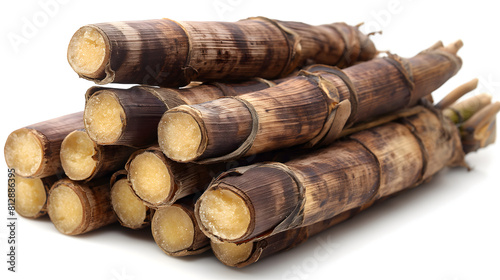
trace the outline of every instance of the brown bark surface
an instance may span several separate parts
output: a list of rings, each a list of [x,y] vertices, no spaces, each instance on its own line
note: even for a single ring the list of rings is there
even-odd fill
[[[278,83],[282,80],[270,81],[262,79],[255,79],[253,80],[233,84],[225,83],[210,83],[192,86],[180,89],[170,88],[163,88],[143,86],[137,86],[127,89],[121,89],[101,87],[93,87],[88,90],[86,94],[86,100],[97,94],[104,92],[111,92],[119,102],[124,110],[125,114],[123,121],[123,126],[121,135],[114,143],[104,143],[97,141],[100,145],[122,145],[141,148],[151,145],[157,142],[157,127],[160,120],[163,115],[167,110],[180,105],[188,105],[202,103],[226,96],[233,96],[260,90],[273,86],[275,82]]]
[[[17,174],[24,177],[33,178],[41,178],[63,173],[59,156],[61,143],[70,132],[84,128],[83,121],[83,112],[78,112],[27,126],[23,129],[29,130],[32,134],[38,138],[43,149],[43,158],[42,163],[36,172],[29,174]],[[9,153],[6,150],[4,154]],[[7,161],[7,165],[9,165],[8,159]]]
[[[156,208],[171,205],[177,200],[192,194],[203,192],[207,187],[217,172],[222,171],[222,168],[214,165],[201,165],[190,163],[185,164],[176,162],[169,159],[162,153],[158,146],[154,146],[140,150],[131,155],[125,166],[127,173],[130,169],[130,165],[134,158],[143,153],[152,153],[162,161],[169,172],[170,178],[170,191],[167,197],[162,201],[158,203],[153,203],[137,195],[148,207]],[[128,178],[131,183],[133,188],[135,188],[133,179],[132,181],[129,173]]]
[[[113,210],[110,197],[110,177],[104,177],[93,181],[82,183],[73,181],[69,179],[62,179],[56,182],[51,189],[51,191],[63,184],[71,188],[79,197],[83,207],[83,219],[80,225],[73,231],[65,234],[72,235],[78,235],[86,233],[117,221],[116,216]]]
[[[309,146],[331,143],[344,127],[404,108],[415,105],[419,99],[431,93],[456,73],[461,68],[461,59],[443,47],[427,50],[407,60],[394,56],[376,59],[347,68],[343,71],[335,68],[316,66],[308,69],[316,73],[304,72],[298,76],[271,88],[230,98],[222,98],[201,104],[188,106],[180,106],[170,110],[166,114],[184,113],[194,117],[202,133],[201,143],[194,157],[185,161],[197,161],[204,163],[228,160],[244,156],[302,144]],[[168,155],[165,147],[169,144],[162,144],[166,139],[159,139],[163,151]]]
[[[241,195],[251,212],[251,221],[246,233],[242,236],[233,240],[226,240],[212,234],[206,226],[202,224],[202,230],[211,238],[239,243],[259,239],[293,228],[307,226],[333,217],[345,211],[359,207],[371,201],[419,184],[446,166],[463,165],[463,153],[458,131],[453,124],[446,120],[435,110],[427,109],[419,114],[353,134],[346,139],[326,148],[299,157],[283,164],[273,163],[255,165],[229,171],[221,176],[210,185],[209,190],[226,189]],[[198,208],[204,196],[197,203]]]
[[[89,25],[83,28],[92,28],[98,31],[106,42],[108,61],[105,61],[104,71],[97,79],[80,75],[81,77],[93,80],[99,84],[112,83],[132,83],[167,86],[185,86],[191,81],[224,80],[241,80],[254,77],[275,78],[286,76],[307,61],[343,66],[351,65],[358,61],[368,60],[376,56],[376,49],[370,39],[359,31],[357,27],[341,23],[337,23],[313,26],[297,22],[278,21],[260,17],[233,22],[178,22],[167,19],[103,23]]]

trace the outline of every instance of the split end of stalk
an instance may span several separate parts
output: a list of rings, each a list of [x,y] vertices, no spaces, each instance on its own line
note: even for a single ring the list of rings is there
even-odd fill
[[[464,45],[462,40],[458,40],[444,47],[444,49],[445,51],[456,55],[458,52],[463,46]]]
[[[485,93],[484,93],[467,98],[460,102],[454,103],[447,107],[443,109],[443,115],[456,124],[462,124],[472,117],[474,115],[485,107],[491,104],[492,98],[491,96]],[[447,96],[439,103],[448,103]]]
[[[500,102],[495,102],[483,108],[460,126],[461,135],[463,148],[465,153],[472,152],[485,147],[495,142],[496,138],[496,116],[500,110]]]
[[[72,132],[66,136],[61,145],[60,158],[63,169],[68,177],[73,180],[84,180],[90,178],[95,171],[98,163],[96,158],[97,152],[96,145],[85,131],[78,131],[80,130]]]
[[[448,107],[455,102],[460,98],[466,94],[477,88],[479,79],[475,78],[470,81],[466,83],[463,84],[452,91],[442,99],[439,103],[435,105],[435,107],[442,110],[443,109]]]

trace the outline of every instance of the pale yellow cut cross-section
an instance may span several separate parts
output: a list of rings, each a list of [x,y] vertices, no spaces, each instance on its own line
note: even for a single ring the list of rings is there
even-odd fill
[[[108,91],[99,91],[89,98],[86,104],[84,112],[84,122],[86,130],[91,139],[95,141],[99,144],[112,144],[119,139],[123,131],[125,123],[125,113],[123,108],[116,96],[112,93]]]
[[[171,187],[171,177],[168,169],[162,160],[152,152],[145,152],[138,155],[130,162],[129,174],[130,181],[135,192],[140,198],[149,203],[154,205],[163,202],[169,196]]]
[[[199,208],[199,216],[203,225],[209,232],[218,237],[229,240],[233,240],[242,237],[247,231],[251,220],[250,211],[244,200],[238,195],[232,191],[218,188],[206,191],[201,200]]]
[[[147,211],[147,207],[143,203],[134,193],[127,179],[120,179],[113,184],[111,191],[111,199],[114,210],[118,217],[125,226],[132,228],[138,228],[142,226],[146,218]]]
[[[12,132],[8,137],[4,149],[5,158],[8,166],[15,169],[15,172],[19,175],[26,177],[32,176],[41,168],[44,153],[41,141],[30,129],[24,128]]]
[[[253,249],[253,242],[244,243],[239,245],[234,243],[224,242],[217,242],[211,241],[211,247],[215,255],[219,260],[225,264],[230,266],[234,266],[247,260],[251,256]]]
[[[63,184],[55,186],[50,192],[48,204],[48,214],[55,227],[61,232],[65,234],[70,234],[75,231],[80,224],[81,226],[83,219],[83,208],[82,203],[78,195],[69,187]]]
[[[15,203],[16,211],[21,215],[25,217],[36,217],[40,212],[43,208],[46,202],[47,194],[43,183],[41,179],[30,179],[24,178],[17,176],[15,179]]]
[[[195,231],[193,222],[188,214],[180,207],[174,205],[169,207],[161,208],[155,212],[152,222],[152,232],[156,242],[161,248],[167,252],[172,253],[187,249],[193,244]]]
[[[67,176],[73,180],[84,180],[90,177],[96,169],[97,164],[97,160],[95,159],[96,151],[95,145],[86,132],[82,131],[74,131],[66,136],[61,145],[60,157],[62,166]]]
[[[192,160],[197,156],[197,152],[201,143],[202,134],[199,126],[195,119],[191,115],[181,112],[169,112],[162,117],[158,127],[158,141],[161,148],[165,155],[171,159],[177,161],[184,162]]]
[[[90,26],[86,26],[81,28],[74,34],[69,43],[67,55],[68,61],[74,71],[81,75],[93,78],[99,78],[103,76],[104,72],[104,68],[107,61],[106,61],[109,56],[109,51],[107,48],[105,39],[101,33],[95,28]]]

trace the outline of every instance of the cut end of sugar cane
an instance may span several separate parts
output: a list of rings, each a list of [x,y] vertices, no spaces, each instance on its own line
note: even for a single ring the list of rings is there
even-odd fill
[[[133,189],[137,196],[138,196],[143,200],[151,205],[160,204],[167,199],[170,195],[172,184],[173,183],[168,169],[162,160],[152,152],[145,152],[138,155],[130,162],[129,173],[129,178]]]
[[[90,26],[84,26],[77,31],[73,36],[70,41],[67,55],[68,61],[74,71],[83,76],[96,79],[105,77],[105,67],[109,58],[109,51],[107,39],[97,28]]]
[[[213,235],[226,240],[233,240],[241,237],[246,234],[249,228],[251,220],[250,210],[245,201],[241,196],[228,189],[217,188],[215,189],[210,189],[204,193],[199,203],[199,218],[204,228]]]
[[[101,145],[111,144],[117,141],[122,134],[125,124],[124,122],[125,118],[125,112],[119,101],[113,93],[108,91],[103,90],[94,94],[93,96],[89,98],[85,107],[84,116],[84,122],[86,130],[91,139]]]
[[[95,145],[86,132],[82,131],[75,131],[67,135],[61,145],[60,157],[62,166],[67,176],[73,180],[84,180],[91,177],[97,166],[97,162],[95,158],[96,153],[97,153]]]
[[[165,155],[171,159],[176,161],[185,162],[193,160],[198,156],[198,151],[201,144],[202,136],[202,132],[198,123],[193,116],[183,112],[175,111],[177,112],[169,112],[163,115],[158,127],[158,141],[161,148]]]
[[[78,194],[70,187],[64,184],[59,184],[51,190],[48,202],[48,214],[56,229],[65,234],[71,234],[82,224],[84,212],[82,202]]]
[[[36,178],[34,179],[23,178],[18,175],[15,180],[16,181],[15,192],[15,208],[17,213],[22,216],[30,218],[34,218],[39,216],[39,214],[43,209],[46,204],[47,195],[46,190],[44,184],[41,179]]]
[[[123,225],[130,228],[138,228],[142,227],[146,218],[148,209],[138,197],[134,193],[127,179],[120,179],[112,185],[111,194],[111,201],[115,212],[118,217]]]
[[[236,266],[239,264],[244,262],[249,259],[252,254],[254,242],[249,242],[241,244],[238,244],[226,242],[217,242],[211,241],[211,248],[215,255],[220,261],[226,265],[231,266]]]
[[[5,145],[4,152],[6,162],[9,167],[15,169],[16,174],[26,177],[30,177],[36,174],[41,167],[43,162],[44,148],[41,139],[34,133],[30,129],[22,128],[11,133],[8,137]]]
[[[191,218],[182,208],[174,205],[163,208],[161,208],[155,212],[152,222],[152,233],[157,244],[163,250],[168,253],[173,253],[190,248],[194,241],[195,227]]]

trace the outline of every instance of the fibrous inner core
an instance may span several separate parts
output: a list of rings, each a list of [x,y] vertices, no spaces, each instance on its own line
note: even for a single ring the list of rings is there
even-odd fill
[[[15,203],[16,211],[21,215],[27,217],[35,217],[41,211],[45,204],[47,195],[44,185],[41,179],[30,179],[19,177],[19,176],[15,178]]]
[[[171,253],[187,249],[193,244],[194,236],[194,225],[189,215],[180,207],[174,205],[164,208],[160,208],[155,214],[152,223],[152,230],[155,241],[164,251]]]
[[[123,108],[119,101],[113,93],[106,91],[101,91],[94,94],[87,102],[84,112],[84,122],[88,135],[99,144],[111,144],[118,140],[122,133],[125,123],[125,113]]]
[[[111,191],[111,198],[112,204],[116,214],[123,223],[128,226],[132,228],[137,228],[141,226],[146,218],[147,208],[139,198],[134,194],[132,189],[127,179],[120,179],[113,184]]]
[[[108,55],[108,50],[106,46],[105,40],[101,33],[93,27],[87,26],[81,28],[74,34],[69,43],[67,56],[69,64],[70,64],[74,71],[81,75],[91,78],[102,78],[104,75],[104,69]]]
[[[97,162],[95,158],[96,152],[95,145],[88,135],[88,134],[83,131],[74,131],[65,138],[61,145],[60,157],[62,166],[67,176],[73,180],[84,180],[90,177],[96,168]]]
[[[162,160],[152,152],[145,152],[138,155],[130,162],[129,173],[130,181],[135,192],[140,198],[149,203],[154,205],[156,204],[160,204],[169,197],[171,186],[171,177],[168,169]]]
[[[251,218],[250,215],[250,211],[243,198],[234,192],[227,189],[216,188],[206,191],[202,198],[199,208],[199,216],[204,227],[215,236],[228,240],[234,240],[243,236],[247,231],[249,227]]]
[[[197,156],[197,152],[201,142],[201,131],[199,126],[195,119],[191,115],[181,112],[169,112],[163,116],[158,127],[158,139],[160,147],[167,157],[174,160],[183,162],[191,160]]]
[[[30,129],[23,128],[15,131],[10,134],[7,139],[4,150],[5,157],[7,164],[10,168],[14,168],[16,173],[22,176],[27,177],[34,175],[39,169],[41,167],[44,153],[42,144],[40,140]]]
[[[51,220],[58,230],[65,234],[70,234],[83,222],[83,208],[82,203],[77,193],[68,186],[64,184],[56,185],[51,191],[49,196],[48,211]]]

